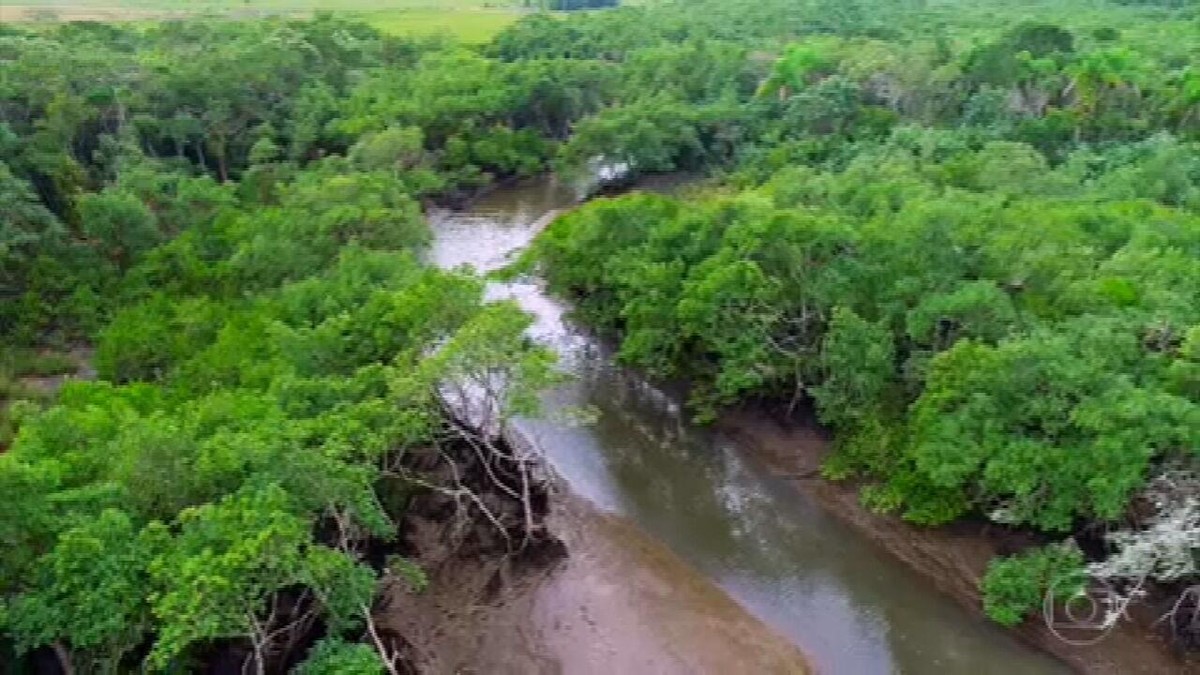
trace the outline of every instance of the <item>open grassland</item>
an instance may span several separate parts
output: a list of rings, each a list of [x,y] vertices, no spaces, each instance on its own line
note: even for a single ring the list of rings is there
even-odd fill
[[[1003,4],[991,0],[928,0],[927,12],[911,14],[911,22],[903,30],[918,30],[921,22],[945,26],[945,34],[961,49],[969,49],[973,45],[991,41],[1023,21],[1034,21],[1059,25],[1071,31],[1082,45],[1095,45],[1098,41],[1096,35],[1101,31],[1114,30],[1120,44],[1168,63],[1187,63],[1196,51],[1197,25],[1195,19],[1166,7],[1156,7],[1152,3],[1123,5],[1113,2],[1098,5],[1103,11],[1081,11],[1076,4],[1047,2],[1043,0],[1012,0]]]
[[[516,20],[526,11],[518,0],[366,0],[321,1],[317,0],[25,0],[19,4],[0,3],[0,22],[41,23],[84,20],[107,21],[140,21],[204,15],[244,18],[268,15],[302,16],[321,11],[355,14],[385,32],[401,35],[449,35],[467,42],[484,42],[501,29]]]
[[[388,10],[363,14],[362,18],[383,32],[398,35],[434,35],[449,34],[467,43],[483,43],[521,16],[521,12],[512,9],[494,8],[480,8],[451,11],[434,9]]]

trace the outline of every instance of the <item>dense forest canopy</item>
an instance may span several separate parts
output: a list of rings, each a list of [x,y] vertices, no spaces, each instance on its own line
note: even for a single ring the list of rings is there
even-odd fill
[[[63,24],[49,29],[0,26],[0,444],[0,661],[50,654],[78,672],[190,669],[222,645],[238,644],[261,670],[306,660],[305,672],[382,672],[369,632],[373,598],[386,577],[421,578],[403,558],[370,562],[365,552],[389,543],[412,495],[432,489],[413,457],[462,439],[441,394],[449,381],[503,377],[502,415],[531,411],[534,392],[552,378],[549,355],[522,337],[529,320],[513,304],[484,302],[481,279],[426,266],[424,205],[456,202],[493,183],[554,170],[575,177],[605,163],[644,173],[694,169],[714,176],[706,190],[685,199],[637,194],[594,201],[556,221],[531,252],[553,288],[574,298],[581,319],[620,339],[620,357],[657,375],[688,378],[699,418],[751,399],[788,409],[811,405],[840,438],[825,473],[864,480],[866,502],[926,525],[982,516],[1057,543],[995,564],[986,585],[989,614],[1011,624],[1040,603],[1041,586],[1060,567],[1184,588],[1197,581],[1200,523],[1195,492],[1200,416],[1200,5],[1185,0],[995,3],[972,0],[697,0],[524,18],[478,49],[443,40],[389,37],[348,19]],[[310,608],[326,637],[313,648],[276,658],[280,603]],[[89,345],[98,380],[70,382],[56,394],[27,386],[27,376],[70,369],[59,353]]]

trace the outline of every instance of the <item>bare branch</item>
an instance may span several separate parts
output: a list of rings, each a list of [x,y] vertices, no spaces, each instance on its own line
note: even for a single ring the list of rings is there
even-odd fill
[[[369,607],[361,606],[361,611],[366,621],[368,631],[377,652],[383,664],[389,675],[399,675],[396,663],[399,657],[386,647],[379,634]]]

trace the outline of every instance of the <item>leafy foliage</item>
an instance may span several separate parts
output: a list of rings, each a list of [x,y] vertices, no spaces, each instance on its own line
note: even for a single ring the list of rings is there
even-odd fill
[[[381,675],[384,670],[375,651],[369,646],[362,644],[353,644],[334,639],[327,639],[320,642],[313,648],[311,653],[297,671],[303,675]]]
[[[47,410],[22,413],[13,444],[0,458],[0,482],[6,496],[0,523],[6,546],[0,556],[5,635],[21,654],[52,645],[66,667],[98,672],[184,668],[218,644],[245,644],[259,668],[272,668],[281,643],[306,614],[319,618],[330,637],[309,655],[310,672],[380,672],[374,646],[356,644],[376,591],[376,571],[363,560],[363,542],[393,540],[401,513],[384,509],[379,484],[412,479],[395,471],[408,449],[433,443],[444,428],[443,391],[458,382],[498,377],[505,383],[495,414],[534,411],[534,389],[550,380],[550,357],[522,337],[529,320],[513,306],[486,304],[478,278],[426,268],[419,256],[428,236],[420,200],[488,181],[474,157],[501,176],[538,170],[550,141],[513,120],[509,95],[490,100],[487,113],[447,92],[432,116],[385,117],[350,144],[338,130],[358,112],[351,69],[412,68],[422,52],[433,70],[416,70],[430,97],[464,56],[450,46],[394,42],[356,24],[320,18],[312,22],[211,23],[195,22],[76,35],[71,27],[5,38],[5,73],[23,84],[2,93],[6,120],[15,120],[14,163],[0,165],[0,192],[6,212],[3,267],[5,335],[29,341],[92,338],[99,382],[68,382]],[[50,45],[91,68],[52,70],[62,81],[34,84]],[[471,138],[469,155],[455,159],[455,144],[480,116],[491,130]],[[61,176],[47,175],[40,152],[57,153]],[[422,572],[399,560],[396,568],[418,582]],[[438,126],[458,106],[452,130]]]
[[[1082,554],[1072,543],[1042,547],[1020,555],[993,560],[990,564],[983,582],[984,610],[990,618],[1004,626],[1012,626],[1021,622],[1029,612],[1042,606],[1045,594],[1052,589],[1063,598],[1070,597],[1084,579]]]

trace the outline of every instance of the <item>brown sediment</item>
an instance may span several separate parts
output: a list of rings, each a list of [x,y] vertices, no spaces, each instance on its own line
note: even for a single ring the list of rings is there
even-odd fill
[[[562,568],[532,599],[533,617],[541,629],[541,640],[560,663],[571,665],[570,672],[589,673],[633,672],[680,673],[712,672],[809,673],[808,665],[799,649],[752,616],[713,583],[624,518],[600,513],[578,498],[564,509],[560,531],[569,532],[568,549],[573,552]]]
[[[863,506],[859,498],[859,485],[849,482],[832,482],[819,477],[819,467],[831,448],[829,438],[814,425],[784,424],[759,409],[728,412],[719,422],[720,430],[779,475],[790,478],[797,489],[928,580],[931,584],[974,612],[981,613],[980,583],[988,562],[997,555],[1010,552],[1012,534],[984,524],[934,528],[914,526],[895,516],[876,513]],[[1082,646],[1072,645],[1060,638],[1039,619],[1030,619],[1014,630],[1022,640],[1060,659],[1077,672],[1101,675],[1200,673],[1200,660],[1179,654],[1153,626],[1157,614],[1144,607],[1136,610],[1099,643]]]
[[[565,542],[567,556],[554,560],[523,561],[521,556],[507,558],[450,556],[432,571],[429,587],[422,593],[393,588],[377,620],[389,633],[402,636],[410,648],[411,660],[419,672],[512,674],[555,673],[589,674],[634,673],[810,673],[801,651],[749,614],[710,581],[622,517],[602,513],[581,498],[558,492],[546,525]]]

